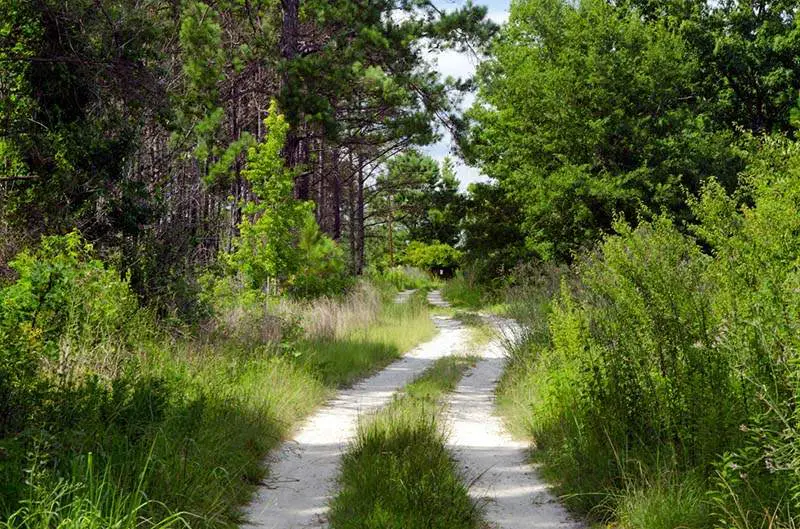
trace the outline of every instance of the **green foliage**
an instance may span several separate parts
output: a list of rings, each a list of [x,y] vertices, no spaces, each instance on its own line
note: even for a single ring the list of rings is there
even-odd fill
[[[709,271],[718,289],[714,298],[715,309],[725,317],[717,338],[720,348],[733,358],[742,381],[741,399],[748,412],[747,420],[742,420],[742,445],[733,447],[717,467],[722,517],[732,527],[750,527],[767,520],[775,526],[797,524],[800,509],[797,455],[797,352],[800,347],[797,319],[788,315],[796,314],[799,306],[797,260],[800,249],[797,241],[800,188],[797,166],[800,155],[797,144],[779,140],[767,140],[758,159],[753,161],[744,176],[751,205],[742,206],[738,214],[732,211],[733,202],[712,185],[699,205],[705,234],[714,240],[715,259]],[[721,213],[711,220],[712,212]]]
[[[576,266],[577,280],[564,284],[549,314],[549,337],[532,339],[514,350],[512,367],[503,383],[501,404],[517,426],[534,435],[550,475],[558,478],[570,504],[581,511],[617,518],[626,527],[782,527],[796,526],[798,481],[796,412],[798,331],[796,318],[797,304],[798,206],[800,195],[797,145],[781,140],[766,140],[742,177],[746,185],[737,196],[728,196],[718,182],[710,181],[692,207],[699,222],[692,229],[704,244],[682,233],[665,217],[632,228],[617,221],[617,234],[606,238],[597,252]]]
[[[62,358],[63,348],[74,341],[92,347],[108,336],[113,336],[118,343],[113,347],[126,347],[129,335],[126,328],[138,311],[138,304],[127,283],[116,270],[107,267],[93,256],[92,248],[76,232],[63,236],[44,237],[36,251],[19,253],[9,264],[17,275],[17,280],[0,290],[0,406],[0,434],[15,431],[26,418],[27,402],[38,382],[39,371],[45,364],[58,365],[75,359]],[[106,349],[104,353],[113,357],[113,350]]]
[[[239,509],[264,474],[263,456],[283,438],[293,424],[325,399],[331,389],[365,375],[433,334],[434,329],[421,301],[384,310],[368,305],[349,318],[365,322],[362,313],[380,314],[375,326],[354,326],[327,338],[299,338],[295,320],[278,311],[278,303],[262,293],[234,285],[232,278],[210,285],[215,317],[227,317],[226,326],[195,339],[162,334],[159,323],[140,311],[125,281],[93,257],[91,249],[76,233],[63,237],[45,238],[37,252],[21,253],[13,263],[19,279],[3,289],[0,323],[3,427],[0,433],[0,527],[10,529],[62,527],[131,527],[152,526],[233,527],[240,519]],[[360,297],[345,309],[355,313]]]
[[[343,250],[331,239],[321,232],[318,225],[313,216],[309,215],[306,219],[299,238],[298,247],[300,254],[300,265],[297,271],[291,279],[289,290],[291,294],[299,297],[310,298],[326,295],[342,295],[355,282],[347,269]]]
[[[465,215],[459,224],[464,234],[463,248],[464,259],[479,281],[486,283],[501,279],[510,272],[530,254],[525,247],[525,237],[522,227],[524,219],[521,203],[517,198],[508,193],[497,183],[473,183],[469,185]]]
[[[715,83],[717,110],[720,121],[736,124],[756,133],[786,132],[790,130],[791,110],[795,103],[800,73],[800,67],[792,58],[800,52],[800,35],[795,14],[796,2],[773,1],[756,10],[744,2],[723,3],[708,13],[706,19],[694,22],[687,33],[698,41],[698,47],[715,73],[709,81]]]
[[[618,4],[593,0],[571,3],[558,0],[527,0],[513,4],[510,22],[492,48],[492,57],[479,71],[479,101],[468,113],[476,122],[466,146],[468,155],[480,163],[485,173],[500,180],[502,188],[521,204],[525,219],[523,226],[530,250],[542,258],[569,259],[572,253],[592,244],[610,230],[615,213],[621,212],[633,219],[640,210],[650,213],[670,212],[682,219],[689,215],[684,200],[686,191],[697,192],[705,179],[714,174],[730,189],[735,183],[735,173],[742,167],[730,142],[734,135],[729,125],[718,126],[703,94],[706,80],[699,52],[668,17],[646,17],[630,3]],[[691,22],[692,9],[686,8],[687,27]]]
[[[193,131],[194,140],[194,153],[198,160],[205,162],[218,154],[219,136],[225,113],[220,103],[219,86],[225,75],[226,55],[222,43],[222,29],[217,12],[210,6],[202,2],[191,1],[186,3],[180,18],[179,40],[182,54],[182,68],[185,80],[185,89],[177,99],[177,109],[176,116],[179,128]],[[231,158],[237,156],[252,139],[247,133],[229,146],[206,176],[207,182],[212,182],[224,173],[222,169],[230,167]],[[186,132],[182,130],[175,135],[179,136]]]
[[[442,296],[455,307],[462,307],[474,309],[483,308],[489,298],[489,294],[481,283],[477,282],[472,275],[466,274],[461,270],[453,278],[447,281],[442,285],[441,290]]]
[[[347,275],[343,252],[336,243],[321,232],[313,215],[313,203],[295,200],[293,172],[285,167],[281,153],[286,141],[288,125],[278,110],[277,103],[273,101],[268,116],[264,121],[267,132],[264,141],[250,148],[247,167],[243,173],[250,185],[255,199],[245,203],[242,209],[243,219],[239,226],[240,233],[234,242],[234,249],[228,257],[233,269],[245,277],[253,289],[268,289],[273,282],[300,297],[340,294],[353,282]]]
[[[407,230],[408,238],[426,243],[441,242],[452,245],[457,244],[459,237],[459,223],[464,211],[464,201],[459,192],[452,161],[446,157],[440,168],[435,160],[416,151],[410,150],[387,161],[386,173],[377,179],[377,192],[385,196],[382,203],[376,206],[377,209],[383,209]]]
[[[165,37],[162,27],[168,17],[150,16],[162,8],[159,2],[148,2],[146,6],[109,0],[83,0],[69,3],[46,1],[37,3],[5,1],[0,4],[0,56],[3,66],[0,77],[4,92],[0,108],[0,120],[6,133],[0,142],[0,199],[4,204],[3,214],[18,231],[36,236],[42,233],[64,232],[77,226],[90,238],[102,246],[121,243],[120,239],[135,232],[150,212],[142,199],[147,195],[141,183],[127,178],[126,165],[136,146],[135,137],[145,113],[140,109],[157,107],[163,95],[163,86],[154,81],[156,52]]]
[[[429,273],[418,268],[406,266],[397,266],[393,268],[387,268],[381,272],[376,269],[370,269],[368,272],[370,278],[374,281],[382,283],[387,283],[397,290],[418,289],[422,289],[430,287],[434,283]]]
[[[360,424],[356,439],[344,457],[340,479],[341,489],[331,504],[331,526],[336,529],[351,528],[471,528],[480,526],[480,515],[459,475],[437,424],[437,404],[445,392],[452,390],[470,363],[466,358],[444,358],[406,388],[405,394],[373,417]]]
[[[447,244],[436,242],[427,244],[419,241],[412,241],[407,246],[403,260],[408,264],[419,268],[428,270],[443,269],[453,269],[458,267],[461,257],[461,252]]]
[[[293,196],[293,173],[285,168],[281,153],[289,126],[278,111],[277,103],[273,102],[268,116],[264,122],[268,132],[264,141],[249,148],[247,169],[242,173],[251,186],[256,200],[248,201],[243,208],[243,218],[239,227],[240,233],[235,241],[230,260],[235,270],[243,274],[254,288],[263,288],[271,280],[285,282],[300,266],[300,257],[297,246],[299,231],[312,213],[311,204],[295,200]]]

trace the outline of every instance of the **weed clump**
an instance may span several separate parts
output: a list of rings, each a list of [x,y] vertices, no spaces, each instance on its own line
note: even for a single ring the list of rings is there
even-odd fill
[[[340,480],[341,490],[331,503],[331,526],[335,529],[429,529],[476,528],[481,527],[480,511],[469,495],[450,454],[446,448],[444,435],[437,424],[439,401],[446,392],[452,390],[471,362],[469,358],[448,357],[442,359],[406,388],[405,393],[386,408],[361,423],[355,440],[343,459]]]

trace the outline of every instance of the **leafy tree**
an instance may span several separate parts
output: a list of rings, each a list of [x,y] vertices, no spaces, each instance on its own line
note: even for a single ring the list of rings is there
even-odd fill
[[[4,131],[0,144],[4,160],[0,167],[0,191],[8,218],[21,229],[32,233],[61,230],[80,224],[88,238],[108,244],[118,244],[121,238],[136,232],[149,213],[144,199],[147,192],[140,183],[126,178],[126,162],[135,149],[137,133],[147,113],[144,109],[157,109],[165,100],[155,63],[168,19],[149,15],[162,6],[155,0],[144,5],[103,0],[99,2],[84,0],[69,3],[50,1],[26,2],[5,1],[0,3],[0,57],[2,61],[2,86],[10,91],[0,104],[0,120]]]
[[[253,288],[271,290],[272,285],[286,287],[299,296],[311,296],[339,292],[346,286],[344,261],[341,249],[331,240],[321,233],[313,215],[312,202],[295,200],[293,193],[294,186],[293,171],[287,168],[281,155],[289,126],[277,107],[277,102],[273,101],[264,124],[268,132],[264,141],[250,148],[247,166],[243,173],[250,185],[255,199],[247,201],[243,207],[244,218],[239,226],[240,231],[229,259],[234,269],[245,276]]]
[[[800,52],[800,28],[797,17],[798,1],[784,0],[757,2],[749,0],[727,0],[709,14],[703,25],[710,34],[713,47],[704,59],[713,67],[713,79],[717,80],[715,99],[718,103],[718,119],[727,124],[732,123],[757,133],[790,132],[790,110],[795,104],[800,83],[800,65],[796,59]]]
[[[530,252],[525,248],[525,236],[522,230],[524,220],[521,204],[511,196],[497,183],[474,183],[469,186],[465,215],[460,225],[464,235],[463,248],[465,261],[470,263],[479,281],[487,281],[501,277],[522,261],[529,257]]]
[[[285,167],[281,152],[285,143],[288,125],[278,110],[277,103],[273,101],[268,116],[264,121],[267,132],[266,139],[249,149],[247,168],[242,173],[251,186],[255,200],[247,201],[243,207],[244,217],[239,227],[240,233],[235,242],[230,258],[236,270],[241,271],[250,281],[253,287],[260,288],[267,286],[272,279],[283,283],[300,267],[300,257],[297,247],[299,232],[312,212],[312,203],[295,200],[293,196],[293,173]]]
[[[425,242],[439,241],[452,245],[457,243],[460,235],[459,221],[463,214],[463,198],[458,189],[458,183],[451,160],[447,157],[440,167],[435,160],[414,150],[410,150],[389,160],[386,166],[386,172],[377,182],[378,191],[387,197],[383,207],[387,208],[395,221],[406,228],[409,239]]]
[[[461,259],[461,252],[449,245],[437,242],[431,243],[425,243],[418,241],[411,241],[405,251],[404,260],[406,264],[431,271],[438,269],[454,269],[458,267]]]
[[[610,226],[616,211],[633,218],[641,209],[685,214],[684,190],[696,191],[706,176],[714,173],[727,185],[732,187],[739,164],[730,147],[732,132],[715,128],[712,112],[702,98],[702,70],[697,51],[665,20],[643,18],[637,9],[596,0],[584,0],[576,4],[555,0],[527,0],[513,4],[510,22],[492,48],[492,57],[479,71],[479,99],[468,115],[475,121],[464,151],[523,204],[529,247],[544,258],[567,258],[577,249],[592,242]]]

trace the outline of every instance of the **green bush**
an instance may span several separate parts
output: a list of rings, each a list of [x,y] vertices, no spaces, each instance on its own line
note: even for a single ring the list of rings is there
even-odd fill
[[[797,407],[800,352],[800,146],[767,140],[759,156],[751,160],[738,195],[730,197],[717,182],[709,182],[692,206],[698,222],[692,229],[696,238],[684,234],[667,217],[640,223],[636,229],[617,221],[616,234],[606,237],[595,253],[578,260],[574,270],[578,279],[564,282],[553,303],[531,302],[549,312],[546,337],[541,331],[513,350],[512,363],[502,385],[501,404],[518,428],[531,432],[542,451],[546,472],[557,477],[569,504],[580,511],[617,518],[625,527],[663,526],[710,527],[795,527],[800,520],[800,431]]]
[[[436,242],[437,243],[428,244],[418,241],[411,241],[406,248],[403,260],[408,264],[426,270],[431,270],[441,268],[448,268],[453,269],[457,267],[461,259],[461,253],[450,245]]]
[[[300,256],[299,267],[297,271],[289,280],[289,292],[296,297],[307,298],[342,295],[354,284],[354,280],[347,268],[343,251],[339,245],[334,241],[322,233],[313,216],[309,216],[306,220],[300,235],[298,246]]]
[[[126,330],[138,311],[137,302],[126,281],[118,273],[93,257],[92,248],[76,232],[63,236],[44,237],[36,251],[22,251],[9,264],[17,276],[17,280],[0,290],[0,435],[20,428],[39,381],[40,369],[50,366],[49,374],[63,373],[68,364],[80,360],[69,356],[69,344],[83,343],[89,351],[111,335],[122,349],[129,335]],[[110,352],[107,348],[102,353],[106,358]]]

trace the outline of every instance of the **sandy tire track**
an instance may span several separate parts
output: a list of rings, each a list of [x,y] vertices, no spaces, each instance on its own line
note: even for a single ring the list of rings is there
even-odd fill
[[[439,330],[437,336],[416,348],[378,373],[343,391],[305,421],[290,440],[285,442],[268,456],[269,475],[244,513],[248,526],[272,529],[294,529],[310,527],[327,527],[328,502],[334,492],[341,458],[356,431],[359,414],[373,411],[389,402],[393,394],[417,377],[437,359],[464,350],[467,332],[460,322],[448,317],[435,316],[434,321]]]
[[[445,414],[449,448],[453,453],[467,482],[471,483],[470,494],[485,507],[485,518],[490,527],[498,529],[543,529],[548,528],[577,529],[583,526],[572,520],[528,461],[529,448],[527,443],[513,439],[495,412],[495,388],[503,372],[505,361],[503,341],[496,338],[482,350],[482,359],[465,376],[450,397]],[[494,319],[493,324],[502,326],[507,340],[520,330],[511,322]]]

